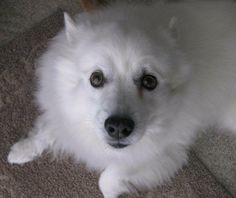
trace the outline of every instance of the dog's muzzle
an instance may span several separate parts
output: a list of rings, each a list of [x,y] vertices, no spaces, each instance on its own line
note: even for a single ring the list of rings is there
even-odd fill
[[[112,147],[117,148],[123,148],[129,145],[126,144],[123,144],[122,141],[123,140],[129,136],[132,133],[135,126],[135,124],[133,120],[129,118],[125,117],[117,116],[118,115],[114,115],[109,117],[105,120],[104,126],[109,136],[112,140],[112,143],[109,143]]]

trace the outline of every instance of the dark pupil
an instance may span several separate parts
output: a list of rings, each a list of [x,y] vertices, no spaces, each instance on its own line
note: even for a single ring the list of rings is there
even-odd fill
[[[150,75],[145,75],[142,80],[142,85],[145,89],[150,90],[152,90],[156,88],[157,84],[157,80],[154,76]]]
[[[99,71],[92,73],[92,74],[90,78],[90,82],[92,86],[96,88],[98,87],[102,87],[104,83],[104,79],[103,74],[101,71]]]

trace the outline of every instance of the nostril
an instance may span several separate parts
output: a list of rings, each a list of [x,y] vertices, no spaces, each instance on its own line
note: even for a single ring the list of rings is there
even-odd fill
[[[134,124],[133,120],[129,119],[124,119],[122,124],[122,128],[120,134],[119,133],[120,138],[125,138],[129,136],[132,132],[134,128]]]
[[[124,137],[126,137],[130,135],[132,131],[132,130],[127,129],[123,129],[122,133]]]
[[[115,131],[115,129],[113,127],[109,126],[108,129],[109,134],[110,133],[114,133]]]

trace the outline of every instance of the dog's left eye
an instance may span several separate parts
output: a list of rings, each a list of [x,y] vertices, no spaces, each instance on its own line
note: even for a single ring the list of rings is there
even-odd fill
[[[146,89],[150,91],[155,89],[157,87],[158,83],[158,82],[155,76],[151,75],[144,75],[141,79],[141,86]]]
[[[95,88],[103,87],[103,86],[105,82],[105,78],[102,71],[98,70],[100,71],[96,71],[92,73],[90,77],[90,81],[91,85]]]

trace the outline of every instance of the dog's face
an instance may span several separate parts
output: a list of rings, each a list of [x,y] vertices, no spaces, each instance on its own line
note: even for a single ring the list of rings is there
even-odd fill
[[[107,24],[94,27],[84,27],[79,30],[74,27],[73,31],[68,33],[67,37],[69,45],[69,54],[61,60],[57,79],[61,85],[61,93],[56,97],[61,97],[64,102],[59,106],[64,114],[69,120],[85,125],[92,132],[94,136],[99,136],[102,142],[114,148],[122,148],[133,145],[141,139],[145,134],[154,132],[163,122],[168,117],[167,115],[176,95],[175,91],[183,79],[185,71],[181,71],[182,64],[180,56],[173,47],[173,42],[169,36],[163,32],[156,38],[137,31],[131,27],[122,29],[122,26],[115,24]],[[175,76],[172,72],[176,72]]]

